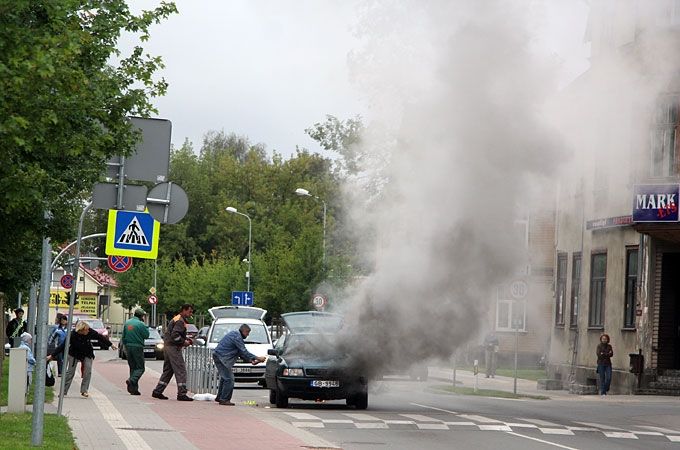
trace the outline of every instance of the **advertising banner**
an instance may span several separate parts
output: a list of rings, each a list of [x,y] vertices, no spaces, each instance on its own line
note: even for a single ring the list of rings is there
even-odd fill
[[[633,222],[678,222],[678,196],[680,192],[680,184],[669,184],[667,185],[635,185],[633,208]]]
[[[96,317],[98,310],[97,293],[77,293],[75,303],[75,309],[82,313]],[[50,302],[49,304],[50,308],[59,308],[59,310],[67,310],[69,305],[70,291],[50,291]]]

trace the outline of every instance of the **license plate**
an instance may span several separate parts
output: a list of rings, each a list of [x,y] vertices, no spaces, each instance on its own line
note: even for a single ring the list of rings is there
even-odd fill
[[[233,370],[234,373],[251,373],[252,369],[250,368],[238,368],[237,367],[233,368]]]
[[[338,380],[313,380],[309,383],[312,387],[331,388],[340,386],[340,384]]]

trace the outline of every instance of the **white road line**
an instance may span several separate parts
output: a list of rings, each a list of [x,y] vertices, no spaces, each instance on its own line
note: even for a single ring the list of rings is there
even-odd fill
[[[442,422],[441,420],[432,418],[427,416],[415,414],[398,414],[401,416],[406,417],[412,419],[416,421],[425,422]]]
[[[299,428],[324,428],[325,426],[323,422],[292,422],[292,425]]]
[[[418,406],[424,408],[435,410],[452,414],[457,414],[456,412],[448,410],[421,404],[415,403],[410,403],[411,405]]]
[[[509,435],[511,435],[535,441],[561,448],[569,450],[578,450],[578,449],[566,446],[552,442],[537,438],[523,435],[520,434],[515,432],[508,432]]]
[[[506,423],[506,425],[507,425],[514,428],[530,428],[534,429],[539,427],[538,426],[534,424],[522,423]]]
[[[650,426],[637,425],[636,427],[660,432],[662,433],[673,434],[680,434],[680,432],[678,431],[665,428],[662,427]]]
[[[526,422],[534,424],[539,426],[550,427],[562,427],[562,425],[538,419],[525,418],[521,418],[519,417],[516,419]]]
[[[387,429],[388,425],[384,423],[380,422],[368,422],[364,423],[360,422],[356,422],[358,423],[355,423],[356,428],[361,429]]]
[[[483,416],[475,415],[466,415],[462,414],[458,416],[460,417],[469,420],[470,420],[483,423],[502,423],[501,421],[494,419],[488,418]]]
[[[375,417],[368,414],[356,413],[343,413],[343,415],[347,416],[355,420],[362,421],[370,421],[381,422],[381,419]]]
[[[484,425],[477,425],[481,431],[504,431],[509,432],[513,430],[508,426],[506,425],[491,425],[488,424]]]
[[[418,429],[427,430],[449,430],[448,426],[442,423],[417,423],[416,425]]]
[[[320,420],[320,418],[311,414],[305,413],[286,412],[285,414],[299,420],[316,420],[316,421]]]
[[[384,424],[385,423],[389,425],[415,425],[415,423],[414,421],[404,420],[384,420]]]
[[[139,449],[148,450],[152,449],[139,434],[137,431],[128,428],[132,428],[119,412],[111,401],[98,390],[91,387],[90,391],[90,395],[94,403],[100,411],[104,419],[113,429],[116,434],[121,440],[127,449],[135,450]]]
[[[613,438],[632,439],[638,439],[638,437],[634,434],[629,432],[607,431],[603,431],[603,434],[607,437]]]
[[[444,424],[451,426],[474,426],[477,425],[473,422],[465,421],[467,422],[459,421],[457,422],[444,422]]]
[[[566,428],[572,431],[579,431],[596,432],[600,432],[601,430],[596,428],[588,427],[579,427],[567,426]]]
[[[323,424],[350,424],[355,423],[351,420],[347,419],[322,419]]]
[[[667,435],[666,437],[672,442],[680,442],[680,435]]]
[[[607,425],[597,423],[581,422],[576,421],[575,423],[588,426],[590,427],[594,427],[603,430],[622,431],[626,431],[623,429]]]
[[[561,435],[574,435],[574,434],[571,430],[564,428],[539,428],[541,427],[537,428],[544,434]]]

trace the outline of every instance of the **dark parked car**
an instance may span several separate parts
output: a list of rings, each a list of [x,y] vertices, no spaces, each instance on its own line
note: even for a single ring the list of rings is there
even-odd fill
[[[354,406],[358,409],[366,409],[368,405],[368,378],[348,366],[347,355],[339,354],[331,344],[337,332],[342,326],[342,317],[334,314],[308,311],[282,314],[288,332],[278,339],[275,348],[268,351],[271,356],[267,361],[265,374],[266,386],[270,391],[270,402],[281,408],[287,408],[290,397],[306,400],[329,400],[346,399],[347,406]]]
[[[164,345],[163,340],[156,328],[149,327],[149,338],[144,341],[144,358],[154,358],[158,360],[164,359],[163,350]],[[119,357],[122,359],[127,359],[127,355],[124,346],[121,341],[119,348]]]

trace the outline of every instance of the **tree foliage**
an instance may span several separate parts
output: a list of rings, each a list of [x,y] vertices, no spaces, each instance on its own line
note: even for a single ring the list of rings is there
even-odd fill
[[[156,9],[135,15],[130,12],[124,0],[0,0],[0,237],[0,292],[11,293],[26,287],[39,273],[41,240],[45,235],[57,242],[74,237],[74,224],[84,197],[104,170],[104,162],[113,155],[130,151],[137,136],[130,129],[127,119],[130,115],[148,116],[154,110],[149,99],[165,93],[168,84],[162,79],[154,81],[153,76],[162,65],[160,58],[147,55],[139,45],[126,55],[120,54],[116,47],[121,32],[137,34],[142,42],[148,39],[149,27],[177,11],[173,3],[161,3]]]

